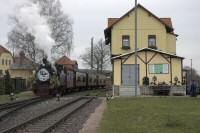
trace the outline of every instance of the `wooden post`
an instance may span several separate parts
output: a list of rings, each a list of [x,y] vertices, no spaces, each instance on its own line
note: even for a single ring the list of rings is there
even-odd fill
[[[137,22],[138,24],[137,19],[138,19],[137,16],[138,15],[137,12],[137,0],[135,0],[135,96],[137,96],[137,92],[138,82],[138,75],[137,70],[138,72],[137,59],[137,53],[138,55],[137,51],[138,35],[137,26],[138,28]]]

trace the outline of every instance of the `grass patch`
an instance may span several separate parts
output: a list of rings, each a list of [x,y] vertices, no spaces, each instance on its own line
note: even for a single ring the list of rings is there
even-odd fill
[[[23,100],[35,97],[35,96],[32,91],[24,91],[26,92],[22,92],[15,94],[18,101],[19,100]],[[10,96],[8,95],[0,95],[0,104],[10,102]]]
[[[162,133],[196,133],[200,132],[200,98],[174,97],[147,97],[145,98],[117,98],[108,102],[107,110],[105,112],[99,131],[99,133]]]

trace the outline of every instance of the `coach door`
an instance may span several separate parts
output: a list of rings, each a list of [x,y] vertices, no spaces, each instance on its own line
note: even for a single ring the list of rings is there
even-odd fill
[[[125,86],[135,86],[135,74],[136,76],[135,67],[136,65],[130,65],[132,64],[128,65],[130,64],[124,64],[126,65],[122,65],[122,85]],[[139,65],[137,65],[137,78],[139,79]]]

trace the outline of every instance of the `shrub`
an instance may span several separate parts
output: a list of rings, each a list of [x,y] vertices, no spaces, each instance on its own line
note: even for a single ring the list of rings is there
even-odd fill
[[[5,94],[9,94],[14,91],[12,87],[12,84],[10,75],[8,69],[7,71],[6,69],[4,78],[5,82]]]
[[[174,78],[174,85],[177,86],[179,81],[178,77],[176,75]]]
[[[149,78],[148,77],[144,77],[143,80],[143,85],[144,85],[148,86],[149,84]]]
[[[5,93],[5,88],[4,79],[2,79],[4,78],[0,79],[0,95],[4,95]]]
[[[152,81],[153,81],[153,85],[156,85],[157,77],[155,76],[153,76]]]

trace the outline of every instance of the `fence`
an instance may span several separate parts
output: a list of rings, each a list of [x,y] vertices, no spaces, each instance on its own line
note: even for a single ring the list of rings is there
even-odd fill
[[[12,91],[13,92],[19,92],[25,90],[26,90],[27,87],[26,80],[21,78],[13,78],[9,80],[11,81],[6,81],[8,80],[4,78],[0,78],[0,95],[4,94],[8,94]]]
[[[166,86],[168,87],[158,86],[155,87],[151,86],[142,86],[140,87],[141,91],[141,94],[144,95],[157,95],[161,94],[168,95],[178,95],[182,96],[186,95],[186,86],[182,85],[184,86]]]
[[[183,96],[186,95],[186,86],[169,86],[165,87],[159,86],[140,86],[140,95],[179,95]],[[125,87],[118,86],[114,86],[114,92],[115,96],[119,96],[120,95],[120,91],[122,91],[122,90],[119,89],[124,89],[123,91],[126,91],[124,88]],[[128,91],[127,93],[129,93]]]

